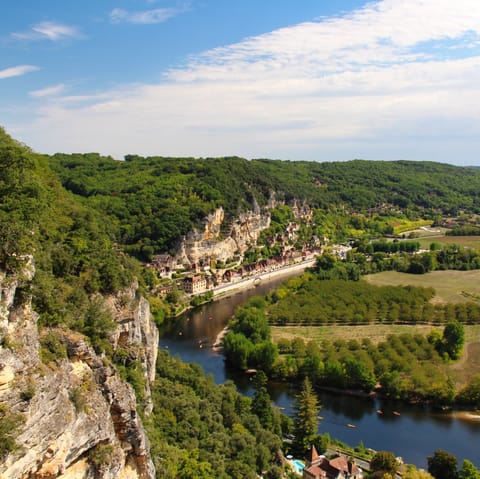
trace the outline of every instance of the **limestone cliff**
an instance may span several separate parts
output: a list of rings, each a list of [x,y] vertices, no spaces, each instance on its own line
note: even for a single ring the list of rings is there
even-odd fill
[[[149,445],[136,408],[136,397],[131,387],[121,379],[109,361],[96,353],[81,334],[65,330],[56,330],[55,334],[67,351],[69,357],[45,364],[40,359],[40,347],[36,313],[32,310],[28,295],[28,284],[34,273],[34,267],[30,262],[21,276],[11,276],[0,270],[0,405],[11,414],[22,415],[23,421],[16,435],[17,450],[6,455],[0,464],[0,477],[9,479],[22,478],[107,478],[153,478],[155,474],[149,451]],[[148,379],[153,380],[158,338],[158,332],[152,322],[147,301],[136,296],[136,284],[108,301],[118,325],[111,339],[114,348],[121,345],[137,352],[137,358],[144,366]]]
[[[212,258],[225,262],[236,254],[241,254],[247,250],[250,245],[255,245],[261,232],[270,226],[270,216],[269,212],[261,213],[257,205],[254,211],[243,213],[236,218],[225,222],[224,212],[221,207],[216,210],[205,219],[203,231],[194,230],[187,235],[181,243],[179,251],[181,262],[185,264],[191,264]]]

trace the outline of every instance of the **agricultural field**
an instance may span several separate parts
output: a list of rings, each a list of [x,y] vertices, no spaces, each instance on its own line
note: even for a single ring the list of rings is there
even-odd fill
[[[442,303],[455,303],[471,301],[480,301],[480,271],[437,271],[422,275],[416,275],[394,272],[386,272],[365,276],[364,280],[373,285],[382,286],[393,285],[433,287],[436,292],[433,302]],[[337,340],[349,341],[355,339],[360,341],[364,338],[368,338],[375,344],[385,341],[388,335],[392,334],[396,335],[405,333],[427,335],[434,329],[441,331],[442,327],[424,324],[417,325],[373,324],[356,326],[346,325],[316,326],[271,326],[273,342],[286,339],[302,338],[305,342],[314,341],[320,344],[324,341],[333,342]],[[480,325],[465,325],[465,345],[462,357],[457,361],[451,364],[449,368],[457,388],[461,388],[470,379],[473,374],[480,373]]]
[[[360,342],[363,338],[369,338],[375,345],[385,340],[389,334],[419,334],[426,335],[435,328],[441,332],[441,328],[428,325],[377,325],[362,326],[308,326],[289,326],[279,327],[275,326],[271,327],[273,341],[277,343],[281,338],[290,340],[301,337],[306,343],[313,341],[319,343],[323,341],[333,342],[337,340],[349,341],[355,339]],[[449,365],[449,370],[457,388],[460,389],[475,374],[480,374],[480,325],[465,325],[465,347],[461,358]]]
[[[271,326],[273,342],[283,339],[291,340],[297,338],[302,338],[305,342],[314,341],[318,343],[325,341],[333,342],[337,340],[342,340],[349,341],[355,339],[360,341],[364,338],[368,338],[375,344],[384,341],[389,334],[416,333],[424,335],[428,334],[435,327],[428,325],[391,325],[374,324],[360,326],[342,325],[320,326]],[[478,327],[480,332],[480,325]]]
[[[422,249],[429,249],[431,244],[435,242],[442,244],[455,244],[464,247],[468,247],[474,249],[480,249],[480,236],[450,236],[438,235],[432,234],[432,236],[427,236],[422,233],[422,237],[416,239],[420,244]]]
[[[447,271],[436,271],[421,275],[412,275],[412,274],[389,271],[365,276],[363,279],[373,285],[380,286],[390,285],[391,286],[408,285],[420,287],[431,287],[435,289],[436,294],[432,301],[435,303],[455,303],[473,301],[480,301],[480,270],[462,271],[449,270]]]
[[[477,341],[473,342],[468,337],[467,339],[463,354],[460,360],[451,365],[451,370],[454,375],[457,387],[466,384],[473,374],[480,374],[480,332],[477,332],[476,337]],[[465,328],[466,334],[468,328]]]
[[[365,338],[369,338],[372,342],[376,344],[385,340],[388,335],[393,334],[417,334],[428,335],[433,329],[441,330],[441,327],[429,325],[388,325],[377,324],[373,325],[357,326],[345,325],[317,326],[271,326],[273,342],[277,343],[281,338],[291,340],[297,338],[302,338],[306,342],[313,341],[320,343],[325,340],[331,342],[338,340],[342,340],[349,341],[355,339],[359,341]],[[466,342],[480,342],[480,325],[464,325]],[[479,364],[479,373],[480,371],[480,362]]]

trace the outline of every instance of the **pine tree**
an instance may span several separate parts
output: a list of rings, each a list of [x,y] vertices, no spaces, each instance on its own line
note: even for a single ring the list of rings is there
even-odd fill
[[[294,428],[295,438],[293,446],[297,453],[304,454],[313,442],[317,433],[318,425],[318,415],[320,408],[320,404],[309,380],[306,378],[303,383],[301,391],[295,398],[294,409],[295,413],[294,418]]]

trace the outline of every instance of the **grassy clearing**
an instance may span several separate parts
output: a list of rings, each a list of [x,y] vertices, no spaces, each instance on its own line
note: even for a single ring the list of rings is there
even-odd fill
[[[466,271],[457,271],[449,270],[447,271],[436,271],[422,275],[415,275],[390,271],[365,276],[364,279],[371,284],[379,286],[389,285],[396,286],[400,285],[407,286],[431,287],[435,289],[436,295],[433,301],[440,303],[455,303],[471,301],[476,297],[480,297],[480,270]]]
[[[415,241],[418,241],[423,249],[429,249],[431,244],[435,242],[442,244],[455,244],[460,246],[467,247],[474,249],[480,249],[480,236],[441,236],[435,235],[424,237],[425,236],[422,232],[422,238],[415,238]]]
[[[472,375],[480,373],[480,342],[466,343],[462,357],[462,358],[451,366],[451,370],[454,375],[457,388],[460,388],[467,383],[469,379]]]
[[[331,326],[271,326],[273,341],[277,343],[279,339],[283,338],[291,340],[298,337],[302,338],[306,342],[313,341],[320,343],[325,340],[332,342],[340,339],[348,341],[355,339],[360,341],[364,338],[369,338],[375,344],[385,340],[389,334],[404,334],[402,333],[427,335],[434,329],[442,330],[442,327],[436,327],[428,325],[388,325],[377,324],[373,325],[355,326],[347,325],[343,326],[339,325]],[[465,335],[466,343],[480,342],[480,325],[465,325]]]
[[[375,344],[385,340],[388,334],[416,333],[423,334],[428,334],[434,327],[426,325],[388,325],[374,324],[376,325],[354,326],[349,325],[323,326],[272,326],[272,336],[275,343],[282,338],[291,340],[298,337],[302,338],[306,342],[313,341],[320,343],[325,340],[332,342],[336,340],[345,340],[347,341],[355,339],[360,341],[364,338],[369,338]]]

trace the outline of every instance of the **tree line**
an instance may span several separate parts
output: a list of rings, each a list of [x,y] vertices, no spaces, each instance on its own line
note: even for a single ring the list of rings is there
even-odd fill
[[[454,304],[450,303],[444,304],[438,303],[434,305],[430,302],[435,293],[433,288],[406,286],[376,286],[363,281],[351,281],[343,279],[323,279],[311,274],[306,274],[301,277],[287,281],[278,289],[268,295],[268,319],[271,324],[280,325],[333,325],[361,325],[378,323],[393,324],[444,324],[454,320],[462,323],[477,324],[480,320],[480,305],[473,301]]]

